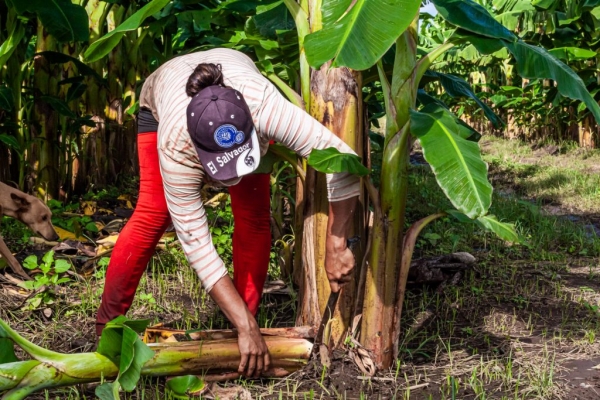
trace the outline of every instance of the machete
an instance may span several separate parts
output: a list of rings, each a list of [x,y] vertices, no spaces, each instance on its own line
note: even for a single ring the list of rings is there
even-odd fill
[[[341,288],[336,292],[331,292],[326,305],[315,339],[313,350],[316,353],[323,342],[323,336],[325,328],[329,321],[333,315],[338,300],[341,292]],[[355,248],[360,241],[359,236],[355,236],[347,240],[347,246],[353,253]]]

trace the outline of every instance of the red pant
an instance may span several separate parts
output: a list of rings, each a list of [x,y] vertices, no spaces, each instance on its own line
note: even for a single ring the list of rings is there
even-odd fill
[[[112,253],[106,276],[104,291],[101,304],[97,314],[96,329],[98,336],[107,322],[127,312],[133,301],[137,287],[158,242],[170,222],[159,166],[157,147],[157,136],[155,132],[138,134],[138,147],[140,171],[140,184],[139,197],[134,213],[122,231]],[[271,246],[270,221],[270,181],[269,174],[253,174],[244,177],[238,184],[229,188],[234,219],[233,247],[234,285],[252,313],[256,315],[267,273]]]

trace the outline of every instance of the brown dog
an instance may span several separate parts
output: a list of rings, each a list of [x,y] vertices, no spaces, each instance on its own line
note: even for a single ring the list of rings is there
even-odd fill
[[[24,193],[5,184],[0,183],[0,216],[5,215],[17,219],[26,225],[36,234],[49,241],[57,240],[59,237],[51,223],[51,211],[41,200],[33,196]],[[7,247],[0,235],[0,255],[8,261],[8,264],[15,273],[26,279],[30,279],[19,263],[14,257]]]

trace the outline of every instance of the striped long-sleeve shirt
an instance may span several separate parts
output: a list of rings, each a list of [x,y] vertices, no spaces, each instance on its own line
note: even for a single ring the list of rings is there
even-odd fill
[[[221,63],[225,84],[241,92],[249,106],[260,144],[262,156],[268,149],[269,141],[273,140],[293,150],[305,158],[312,150],[333,147],[344,153],[355,154],[351,148],[304,111],[287,101],[269,81],[261,75],[250,58],[240,52],[228,49],[215,49],[178,57],[166,63],[146,79],[140,97],[140,106],[150,109],[158,122],[158,149],[166,199],[173,223],[189,263],[196,272],[205,288],[209,291],[213,286],[227,271],[213,244],[199,191],[204,179],[204,171],[187,129],[186,109],[191,99],[185,94],[185,84],[198,63]],[[339,201],[359,195],[359,179],[349,173],[327,174],[328,197],[330,201]]]

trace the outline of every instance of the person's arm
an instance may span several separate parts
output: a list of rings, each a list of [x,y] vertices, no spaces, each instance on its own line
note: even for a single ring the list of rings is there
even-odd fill
[[[270,356],[265,342],[261,334],[256,320],[247,307],[235,288],[229,276],[226,275],[215,284],[210,292],[211,297],[215,301],[226,316],[234,325],[238,332],[238,344],[242,358],[238,370],[240,374],[257,377],[263,372],[270,368]]]
[[[234,287],[225,267],[213,244],[200,194],[203,173],[190,158],[190,154],[173,150],[172,146],[159,146],[159,153],[161,170],[167,203],[174,226],[190,266],[195,270],[203,286],[238,331],[238,344],[241,355],[239,372],[247,376],[258,376],[269,368],[270,358],[266,344],[260,333],[257,323]]]
[[[268,84],[261,107],[258,111],[258,129],[261,134],[293,150],[300,155],[306,157],[314,149],[322,149],[333,147],[343,153],[356,154],[350,147],[306,112],[288,101],[281,95],[273,85]],[[325,267],[331,290],[337,292],[342,285],[350,280],[355,261],[353,253],[347,247],[347,235],[353,220],[353,216],[360,191],[360,182],[358,177],[349,173],[327,174],[327,182],[329,205],[329,214],[326,243],[326,252]]]
[[[303,157],[307,157],[313,149],[323,149],[334,147],[342,153],[357,155],[349,146],[301,108],[294,105],[282,96],[277,89],[264,78],[263,82],[264,92],[264,97],[257,111],[257,118],[255,118],[256,127],[262,137],[276,142],[287,147]],[[345,172],[340,173],[326,174],[328,194],[329,201],[338,201],[358,196],[360,192],[360,184],[358,176]]]

